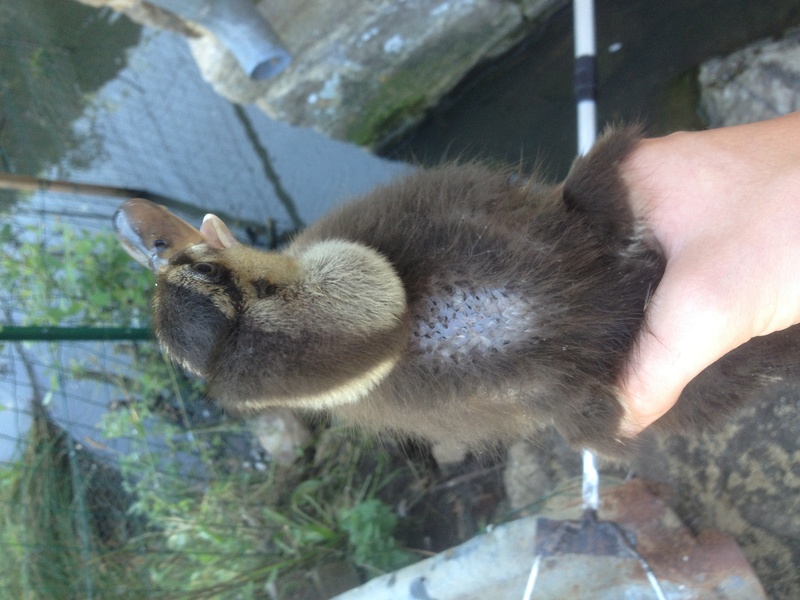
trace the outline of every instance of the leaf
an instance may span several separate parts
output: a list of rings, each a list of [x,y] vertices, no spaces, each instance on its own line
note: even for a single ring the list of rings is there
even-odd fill
[[[104,290],[99,290],[92,292],[89,296],[89,301],[97,307],[107,307],[111,304],[112,300],[111,295],[108,291]]]

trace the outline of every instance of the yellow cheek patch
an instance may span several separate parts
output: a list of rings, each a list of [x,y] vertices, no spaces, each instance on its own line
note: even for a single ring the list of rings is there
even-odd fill
[[[261,251],[244,246],[236,246],[226,249],[220,256],[220,262],[228,267],[244,280],[268,280],[277,285],[285,285],[297,281],[300,277],[300,267],[296,258],[281,254]]]

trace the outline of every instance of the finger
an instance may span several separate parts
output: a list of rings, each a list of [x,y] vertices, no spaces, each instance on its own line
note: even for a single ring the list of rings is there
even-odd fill
[[[696,254],[671,261],[648,310],[646,325],[641,332],[621,387],[622,402],[625,412],[619,433],[625,436],[635,436],[666,413],[677,401],[684,387],[707,366],[714,362],[743,341],[738,339],[738,328],[731,321],[729,292],[713,271],[715,262],[705,253],[703,258],[695,259]],[[698,259],[709,265],[708,272],[698,265]]]

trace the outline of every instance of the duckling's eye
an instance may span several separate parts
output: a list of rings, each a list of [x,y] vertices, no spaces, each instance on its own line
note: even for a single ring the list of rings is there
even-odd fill
[[[209,263],[204,263],[196,263],[192,265],[192,269],[197,273],[207,278],[215,278],[219,274],[219,270],[217,266]]]

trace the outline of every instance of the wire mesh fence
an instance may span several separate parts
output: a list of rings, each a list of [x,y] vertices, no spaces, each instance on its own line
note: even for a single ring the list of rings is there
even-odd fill
[[[291,469],[273,465],[248,426],[227,419],[206,398],[202,382],[187,377],[165,360],[148,334],[151,275],[133,263],[111,235],[110,218],[120,200],[105,194],[76,194],[53,184],[37,183],[23,191],[0,190],[0,428],[1,598],[315,598],[320,592],[305,574],[337,560],[362,576],[402,565],[412,558],[396,546],[392,533],[396,517],[376,496],[391,478],[379,455],[346,438],[330,437],[327,451],[306,452]],[[184,41],[171,34],[140,28],[107,10],[97,11],[68,0],[13,0],[0,4],[0,172],[143,191],[191,220],[211,211],[230,220],[238,234],[263,245],[273,245],[341,199],[397,172],[401,167],[369,157],[359,149],[320,141],[314,134],[272,123],[252,107],[236,107],[216,96],[200,78]]]
[[[4,598],[287,598],[328,596],[330,591],[306,578],[322,565],[341,564],[352,571],[356,565],[368,576],[410,563],[414,556],[398,547],[393,536],[397,517],[376,495],[392,478],[379,454],[345,438],[333,441],[329,450],[282,470],[270,462],[244,426],[226,421],[204,402],[196,383],[173,371],[147,342],[98,344],[79,358],[70,343],[8,344],[4,350],[27,368],[43,367],[53,374],[49,385],[34,384],[21,391],[10,413],[31,420],[17,457],[4,462],[0,476],[0,509],[5,520],[2,537],[4,560],[0,572]],[[104,365],[101,382],[93,368],[104,353],[131,352],[136,358]],[[91,425],[74,409],[103,412],[98,423]],[[90,394],[79,393],[70,378],[91,380]]]

